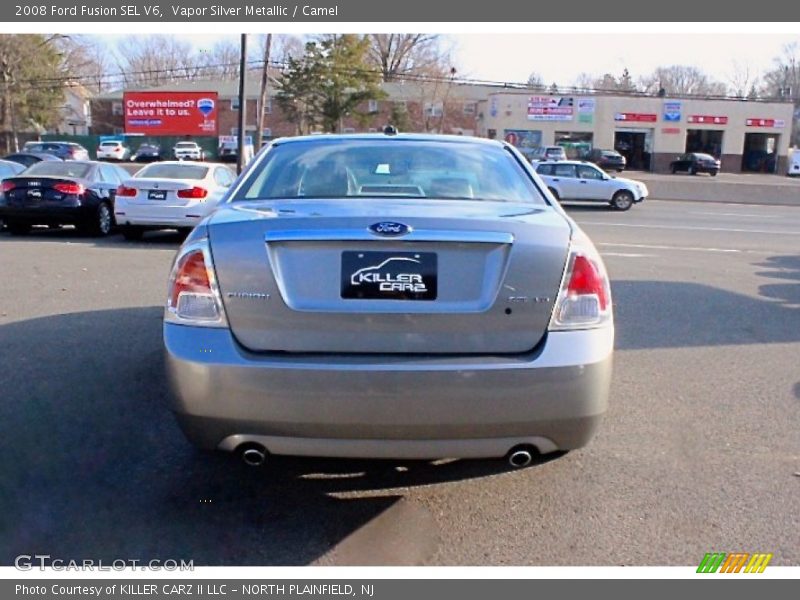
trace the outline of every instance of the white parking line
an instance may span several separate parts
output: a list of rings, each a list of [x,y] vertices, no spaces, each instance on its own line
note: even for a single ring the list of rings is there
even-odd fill
[[[607,252],[603,252],[602,255],[604,257],[614,257],[637,258],[652,257],[657,256],[652,254],[628,253]]]
[[[784,219],[786,218],[785,215],[770,215],[756,214],[738,213],[716,212],[691,211],[687,214],[699,215],[720,216],[746,217],[748,218],[761,218]]]
[[[714,248],[659,245],[637,244],[615,243],[606,243],[602,242],[597,245],[602,246],[630,248],[651,249],[672,250],[702,251],[707,252],[734,253],[740,253],[744,251],[737,249]]]
[[[580,226],[591,225],[615,227],[642,228],[679,230],[702,231],[710,231],[736,233],[747,233],[777,235],[783,235],[800,236],[800,230],[766,230],[754,229],[732,228],[699,227],[693,226],[652,225],[644,224],[620,223],[587,221],[579,221]]]

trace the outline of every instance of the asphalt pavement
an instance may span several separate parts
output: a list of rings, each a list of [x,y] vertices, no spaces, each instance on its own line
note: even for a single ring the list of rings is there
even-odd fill
[[[500,461],[344,461],[280,458],[261,470],[247,467],[227,455],[195,451],[183,438],[165,405],[160,330],[168,267],[180,240],[172,234],[149,234],[140,242],[83,239],[70,230],[38,231],[23,239],[0,233],[0,458],[0,564],[11,564],[17,554],[45,554],[64,559],[192,559],[196,565],[411,564],[458,565],[697,565],[707,551],[772,552],[774,565],[800,565],[800,238],[800,207],[648,201],[623,214],[595,206],[568,208],[597,243],[611,273],[617,331],[615,366],[609,412],[596,438],[585,449],[546,457],[524,470],[510,471]]]

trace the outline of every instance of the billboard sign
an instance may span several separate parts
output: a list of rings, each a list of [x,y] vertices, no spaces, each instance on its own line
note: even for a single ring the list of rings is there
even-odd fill
[[[161,135],[173,135],[216,136],[218,132],[218,124],[217,113],[218,101],[216,92],[170,92],[125,92],[123,98],[125,129],[126,134]]]
[[[657,115],[652,113],[616,113],[614,117],[615,121],[632,122],[657,122]]]
[[[528,120],[539,121],[573,121],[573,106],[573,97],[544,96],[530,96],[528,104]]]
[[[542,132],[537,130],[504,129],[504,140],[516,147],[525,155],[529,157],[534,148],[541,146],[542,138]]]

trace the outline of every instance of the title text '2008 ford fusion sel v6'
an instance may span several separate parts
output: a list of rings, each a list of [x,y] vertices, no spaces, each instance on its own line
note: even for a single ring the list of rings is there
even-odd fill
[[[268,454],[385,458],[508,457],[516,467],[530,463],[530,455],[580,447],[589,441],[607,407],[614,334],[610,289],[605,267],[589,239],[556,203],[524,158],[510,144],[464,137],[375,134],[357,136],[313,136],[274,141],[251,163],[221,206],[195,229],[178,252],[170,275],[164,333],[173,409],[186,436],[198,446],[240,452],[249,464],[260,464]]]

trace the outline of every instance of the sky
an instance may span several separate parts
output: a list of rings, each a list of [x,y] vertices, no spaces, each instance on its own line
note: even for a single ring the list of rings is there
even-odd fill
[[[459,77],[506,82],[525,82],[531,72],[538,72],[547,84],[572,85],[579,74],[586,72],[595,75],[609,73],[619,76],[626,67],[635,80],[652,72],[656,67],[680,64],[696,66],[717,80],[727,83],[734,71],[749,68],[753,74],[772,69],[775,56],[780,55],[785,45],[794,42],[800,44],[800,34],[774,33],[743,34],[739,33],[654,33],[640,34],[615,32],[606,34],[586,33],[513,33],[443,34],[443,43],[450,48]],[[196,48],[211,48],[215,42],[225,38],[238,42],[238,35],[201,34],[185,36]],[[113,38],[106,37],[106,41],[113,44]]]

